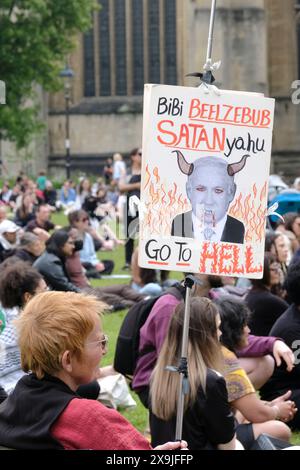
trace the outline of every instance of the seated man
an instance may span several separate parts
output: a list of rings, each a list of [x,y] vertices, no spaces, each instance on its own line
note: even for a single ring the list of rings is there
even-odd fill
[[[37,208],[35,215],[35,219],[31,220],[26,226],[25,230],[31,232],[35,233],[41,240],[46,241],[50,236],[49,231],[53,230],[56,226],[50,221],[51,211],[49,204],[40,204]]]

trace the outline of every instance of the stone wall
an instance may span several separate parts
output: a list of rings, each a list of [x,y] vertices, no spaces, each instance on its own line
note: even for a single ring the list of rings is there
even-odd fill
[[[35,91],[38,97],[38,100],[40,104],[40,111],[39,118],[45,125],[44,130],[34,137],[28,147],[20,150],[18,150],[14,144],[8,141],[0,141],[0,155],[4,164],[2,170],[2,177],[14,179],[21,170],[30,176],[35,177],[39,171],[47,169],[49,152],[48,145],[48,130],[47,126],[48,120],[48,95],[42,91],[41,87],[35,87]]]
[[[290,98],[292,82],[298,78],[295,0],[218,0],[217,4],[212,61],[222,60],[221,69],[215,73],[220,88],[261,92],[276,98],[276,109],[273,148],[272,171],[279,171],[290,177],[300,175],[299,155],[300,151],[300,106],[293,105]],[[142,135],[142,99],[133,97],[115,98],[83,98],[82,43],[79,36],[78,46],[72,57],[71,65],[75,72],[75,76],[70,119],[72,168],[76,170],[97,172],[106,157],[117,151],[126,155],[132,147],[141,144]],[[178,85],[196,86],[200,83],[198,79],[184,77],[189,72],[202,71],[206,56],[211,0],[177,0],[177,41]],[[49,168],[56,174],[64,174],[64,148],[65,122],[63,93],[51,97],[49,121]]]

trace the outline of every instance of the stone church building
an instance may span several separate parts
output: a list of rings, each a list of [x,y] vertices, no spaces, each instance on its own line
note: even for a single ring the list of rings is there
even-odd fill
[[[70,59],[70,65],[74,71],[69,118],[70,136],[71,171],[101,174],[101,168],[106,158],[117,151],[126,156],[133,147],[142,145],[142,108],[144,83],[156,83],[195,86],[199,84],[198,79],[185,77],[187,73],[201,71],[205,61],[211,0],[100,0],[101,9],[93,14],[93,29],[78,39],[78,45]],[[291,84],[300,78],[300,0],[217,0],[212,61],[222,60],[222,66],[215,74],[219,88],[258,92],[276,98],[276,105],[272,165],[271,171],[292,178],[300,175],[300,104],[293,104],[291,96],[293,92],[300,98],[300,81],[298,94]],[[57,177],[65,175],[65,131],[66,121],[64,92],[49,97],[48,110],[48,166],[50,174]]]

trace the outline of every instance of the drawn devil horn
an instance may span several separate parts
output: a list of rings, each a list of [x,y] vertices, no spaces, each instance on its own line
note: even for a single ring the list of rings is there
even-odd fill
[[[249,154],[245,154],[240,161],[235,163],[229,164],[227,167],[227,171],[230,177],[231,176],[232,176],[243,169],[246,163],[247,158],[251,156]]]
[[[191,175],[194,169],[194,165],[193,164],[189,164],[185,159],[183,155],[180,151],[176,150],[172,151],[172,153],[177,153],[177,159],[178,165],[181,171],[186,175]]]

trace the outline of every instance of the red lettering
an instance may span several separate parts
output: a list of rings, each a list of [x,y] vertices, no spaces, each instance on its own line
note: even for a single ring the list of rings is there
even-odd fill
[[[217,121],[219,120],[220,105],[211,105],[209,114],[208,119],[211,120],[213,119]]]
[[[211,273],[216,274],[217,272],[218,251],[216,243],[213,243],[213,252],[209,251],[210,242],[204,242],[202,251],[200,257],[200,261],[199,272],[208,272],[208,270],[206,266],[206,264],[208,260],[212,260],[213,261],[212,266]]]
[[[227,107],[227,111],[224,116],[223,119],[225,122],[226,120],[230,121],[229,116],[233,108],[233,106],[228,105],[224,105],[222,106],[226,109]]]
[[[245,107],[244,109],[243,107],[241,122],[243,124],[249,124],[251,121],[251,109],[249,107]]]
[[[192,99],[190,106],[189,114],[188,117],[192,119],[195,118],[199,117],[200,114],[201,116],[200,101],[199,99]]]
[[[270,111],[268,110],[264,110],[262,111],[261,126],[268,127],[271,123],[270,115]]]
[[[233,246],[233,260],[232,258],[233,264],[233,274],[244,274],[244,269],[243,265],[240,265],[239,267],[239,261],[240,249],[238,246],[234,245]]]
[[[261,110],[257,110],[253,109],[252,112],[252,121],[254,126],[256,127],[260,125],[261,115]]]
[[[173,121],[169,120],[163,120],[158,123],[158,130],[161,134],[165,134],[173,138],[171,139],[173,140],[163,140],[163,139],[159,134],[157,137],[158,140],[161,144],[166,145],[174,145],[177,139],[177,138],[176,134],[170,131],[169,131],[163,127],[166,123],[167,127],[169,125],[172,127],[174,127],[174,125]]]
[[[219,149],[220,151],[224,151],[225,147],[226,133],[225,128],[222,128],[220,133],[219,130],[220,129],[215,128],[213,130],[213,149]]]
[[[191,123],[190,122],[189,127],[193,129],[192,147],[193,148],[197,148],[196,146],[197,130],[204,127],[205,126],[201,125]]]
[[[240,122],[241,116],[241,112],[243,108],[239,107],[236,107],[234,111],[234,119],[233,119],[235,123],[240,123],[241,121]]]
[[[232,274],[232,269],[230,265],[229,267],[227,262],[226,264],[226,261],[231,260],[231,253],[226,253],[227,250],[231,250],[232,249],[232,245],[228,244],[223,244],[220,249],[219,256],[219,273],[222,274]]]
[[[180,133],[178,137],[178,139],[175,144],[176,145],[174,146],[183,145],[187,148],[190,148],[189,139],[189,129],[187,125],[186,124],[182,124],[180,128]],[[185,143],[183,144],[182,140],[185,140]]]
[[[203,103],[201,109],[201,118],[204,119],[208,119],[208,113],[211,107],[212,106],[206,103]]]
[[[216,150],[211,146],[209,145],[209,141],[207,133],[205,128],[201,129],[201,130],[198,138],[196,147],[199,148],[200,145],[203,141],[207,149],[212,150]]]
[[[246,273],[250,274],[251,273],[257,273],[262,272],[262,266],[260,263],[259,265],[255,267],[253,264],[253,251],[251,246],[246,246],[245,255],[245,263]]]

